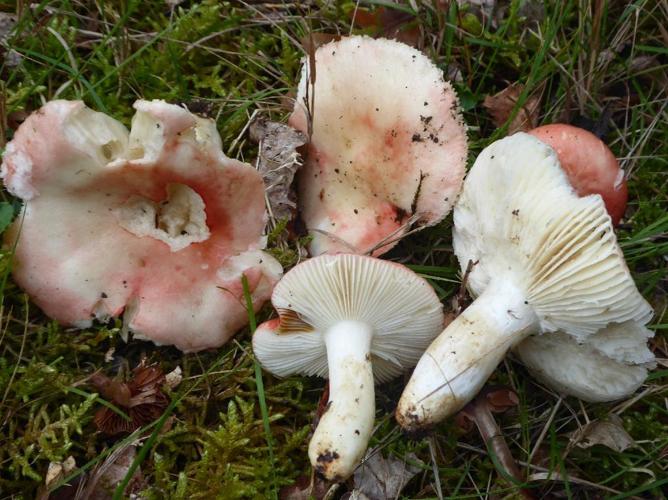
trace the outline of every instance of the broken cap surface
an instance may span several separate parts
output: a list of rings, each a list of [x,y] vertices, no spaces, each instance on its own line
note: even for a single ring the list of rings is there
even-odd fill
[[[298,265],[288,272],[277,285],[272,295],[272,302],[280,318],[260,325],[253,336],[253,347],[256,357],[264,368],[280,377],[295,374],[316,375],[329,378],[329,403],[308,448],[312,466],[329,480],[343,480],[351,474],[363,455],[373,428],[375,409],[373,381],[386,381],[412,366],[429,343],[442,328],[444,318],[440,301],[428,283],[404,266],[370,257],[350,254],[318,256]]]
[[[457,97],[450,84],[444,81],[442,73],[424,54],[404,44],[391,40],[354,36],[321,46],[315,52],[315,85],[309,83],[314,70],[305,63],[290,124],[305,133],[309,132],[309,116],[306,105],[314,98],[312,133],[304,164],[299,174],[299,202],[302,218],[313,238],[310,247],[311,255],[342,252],[382,254],[390,249],[398,239],[416,219],[420,225],[433,225],[445,217],[456,200],[464,174],[467,154],[466,129],[460,113]]]
[[[410,429],[432,424],[459,409],[474,396],[508,350],[530,334],[540,332],[546,335],[559,330],[581,342],[611,324],[631,321],[644,326],[652,316],[652,309],[637,290],[616,240],[610,219],[599,196],[578,197],[561,168],[553,148],[522,132],[493,143],[482,151],[468,175],[454,213],[453,246],[462,268],[474,262],[467,283],[476,300],[434,341],[418,364],[399,404],[398,417],[403,426]]]
[[[602,196],[607,210],[611,217],[614,225],[618,224],[625,212],[628,195],[627,185],[624,173],[613,153],[604,142],[591,132],[568,124],[551,124],[532,129],[529,133],[552,147],[556,152],[561,165],[578,195],[585,196],[591,194],[598,194]]]
[[[268,298],[282,268],[272,257],[261,251],[264,222],[264,186],[258,173],[251,166],[228,158],[222,153],[220,139],[213,121],[199,117],[178,106],[159,101],[137,101],[130,134],[117,120],[87,108],[82,102],[52,101],[26,119],[8,145],[2,166],[2,176],[9,191],[25,200],[23,212],[4,238],[9,246],[18,240],[14,261],[14,279],[48,315],[66,325],[86,327],[96,318],[103,320],[123,314],[125,327],[140,337],[162,344],[172,344],[187,352],[221,345],[248,321],[246,310],[239,300],[242,296],[241,275],[247,275],[256,308]]]

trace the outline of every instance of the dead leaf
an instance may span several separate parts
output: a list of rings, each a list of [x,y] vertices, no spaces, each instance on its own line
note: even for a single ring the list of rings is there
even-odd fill
[[[635,442],[623,427],[621,418],[616,415],[610,415],[606,420],[596,420],[586,425],[571,434],[571,446],[576,445],[581,448],[588,448],[598,444],[605,446],[618,452],[622,452],[631,447],[635,446]]]
[[[341,39],[341,35],[337,34],[330,33],[316,32],[312,32],[300,38],[300,42],[306,54],[310,54],[314,53],[317,48],[333,41],[337,41]]]
[[[502,387],[489,392],[486,397],[491,411],[495,413],[499,413],[504,412],[513,407],[517,406],[519,403],[519,399],[516,393],[509,389]]]
[[[13,68],[18,66],[21,60],[21,55],[9,45],[7,41],[12,34],[12,31],[17,22],[17,16],[9,13],[0,12],[0,61],[1,63],[4,56],[4,62],[8,68]]]
[[[4,43],[8,39],[10,35],[12,30],[17,22],[17,17],[13,14],[2,12],[0,12],[0,43]]]
[[[344,494],[341,498],[341,500],[371,500],[370,498],[363,493],[356,489]]]
[[[303,133],[285,124],[269,121],[261,117],[252,122],[250,129],[250,138],[259,144],[258,161],[258,169],[264,179],[271,217],[276,219],[293,218],[293,214],[296,209],[295,197],[292,187],[295,174],[302,164],[297,148],[307,143],[307,138]]]
[[[129,470],[136,456],[136,446],[132,443],[117,449],[107,457],[107,459],[94,469],[90,473],[87,478],[85,488],[80,497],[90,500],[110,500],[117,486],[122,482]],[[143,478],[140,467],[138,467],[133,474],[131,479],[125,490],[125,495],[129,496],[141,489]]]
[[[45,484],[46,488],[49,488],[62,479],[75,469],[76,465],[75,459],[70,455],[67,459],[62,462],[50,462],[47,471],[45,479]]]
[[[173,389],[179,385],[183,378],[182,373],[182,369],[178,366],[165,376],[165,382],[167,386],[171,389]]]
[[[89,381],[91,385],[93,385],[98,393],[108,400],[119,406],[128,407],[130,402],[131,394],[128,385],[124,382],[110,378],[101,373],[96,373],[91,376]]]
[[[411,46],[416,47],[420,46],[420,31],[416,16],[412,13],[397,9],[381,6],[371,10],[367,10],[363,8],[358,8],[357,11],[351,11],[351,17],[354,13],[354,25],[359,28],[368,29],[373,30],[373,35],[397,40]]]
[[[492,96],[489,95],[485,97],[483,105],[487,110],[492,118],[493,123],[498,127],[503,126],[509,119],[514,108],[518,101],[519,97],[524,90],[524,85],[519,83],[513,83],[505,89]],[[538,123],[538,118],[540,103],[540,97],[539,92],[529,96],[522,107],[509,125],[508,130],[509,135],[519,131],[527,131],[536,127]]]
[[[90,382],[98,392],[128,414],[130,420],[126,419],[113,410],[107,407],[103,407],[96,412],[94,419],[97,429],[107,435],[126,434],[159,418],[163,411],[167,407],[169,400],[161,387],[166,383],[165,376],[160,368],[156,365],[148,365],[143,361],[134,369],[131,379],[127,382],[119,381],[98,373],[91,377]]]
[[[315,475],[310,478],[303,476],[299,476],[293,485],[283,487],[279,492],[279,500],[321,500],[325,498],[328,492],[328,486],[326,481]]]
[[[385,459],[377,448],[369,451],[368,457],[356,471],[354,475],[354,482],[355,490],[372,500],[385,500],[397,498],[404,487],[421,469],[419,466],[409,464],[392,456]],[[422,463],[414,453],[406,454],[406,459],[414,463]]]

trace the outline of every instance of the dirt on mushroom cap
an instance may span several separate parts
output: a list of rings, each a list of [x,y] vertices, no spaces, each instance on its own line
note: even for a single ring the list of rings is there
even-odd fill
[[[312,131],[304,165],[299,174],[299,199],[302,217],[313,237],[311,254],[343,252],[364,253],[370,251],[376,256],[388,251],[395,243],[388,240],[400,237],[412,222],[428,225],[438,222],[448,213],[458,194],[463,177],[467,150],[465,129],[454,90],[443,79],[442,73],[424,54],[399,42],[365,37],[349,37],[320,47],[314,54],[317,69],[314,87],[310,85],[308,64],[304,67],[294,111],[289,121],[292,125],[306,133],[311,122]]]

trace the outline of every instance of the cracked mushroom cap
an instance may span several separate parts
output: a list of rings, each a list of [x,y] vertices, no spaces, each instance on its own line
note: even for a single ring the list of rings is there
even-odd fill
[[[458,195],[464,174],[467,154],[466,130],[460,112],[456,94],[439,69],[422,53],[404,44],[391,40],[354,36],[321,46],[315,52],[315,70],[305,63],[290,124],[305,133],[309,132],[309,115],[306,104],[314,100],[312,131],[304,165],[299,174],[299,201],[302,217],[313,238],[310,249],[312,255],[342,252],[382,254],[391,248],[412,222],[427,225],[435,224],[447,215]],[[315,85],[310,84],[311,75],[315,76]]]
[[[551,124],[532,129],[529,133],[552,147],[556,152],[561,165],[578,195],[600,194],[611,217],[614,225],[618,224],[625,212],[628,196],[627,185],[624,173],[613,153],[604,142],[591,132],[571,125],[563,124]]]
[[[592,335],[580,345],[573,337],[559,331],[548,335],[537,335],[529,337],[517,346],[516,350],[522,361],[536,378],[555,390],[591,402],[605,402],[617,400],[635,392],[645,380],[648,369],[655,368],[655,356],[647,347],[647,340],[654,335],[652,331],[632,320],[620,324],[614,323]]]
[[[442,328],[444,318],[440,301],[427,281],[402,265],[369,257],[350,254],[340,254],[335,256],[325,255],[309,259],[290,270],[277,284],[272,295],[272,303],[280,317],[260,325],[253,336],[253,350],[264,369],[280,377],[298,374],[328,378],[327,353],[323,334],[342,321],[357,321],[371,325],[373,331],[370,350],[375,382],[382,382],[392,379],[414,365],[426,347]]]
[[[264,187],[260,175],[250,166],[225,157],[214,122],[197,116],[180,107],[157,101],[136,101],[131,133],[109,116],[90,110],[81,102],[51,101],[23,122],[6,151],[2,165],[2,176],[9,191],[26,201],[21,215],[5,237],[6,245],[17,243],[13,270],[15,280],[49,316],[68,326],[88,327],[95,318],[103,320],[123,314],[126,327],[138,337],[192,351],[219,346],[247,322],[247,314],[239,299],[242,295],[241,274],[246,274],[257,309],[269,296],[282,271],[279,263],[263,251]]]

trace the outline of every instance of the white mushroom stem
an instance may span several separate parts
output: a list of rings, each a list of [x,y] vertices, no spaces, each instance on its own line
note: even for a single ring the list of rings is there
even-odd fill
[[[411,432],[423,430],[459,410],[474,397],[502,359],[508,349],[538,328],[538,318],[525,298],[525,294],[506,280],[501,279],[491,283],[481,295],[436,338],[419,361],[411,378],[401,397],[397,410],[397,419],[404,430]]]
[[[365,452],[373,427],[375,411],[374,383],[370,350],[373,331],[368,324],[356,321],[340,321],[324,333],[324,338],[326,346],[329,371],[329,399],[326,411],[321,418],[309,446],[309,456],[313,467],[327,479],[333,481],[350,476]]]

